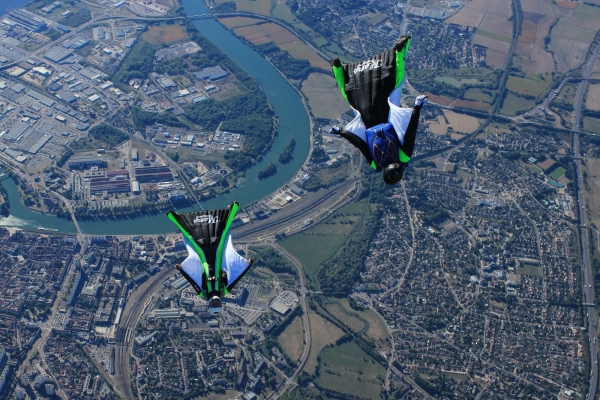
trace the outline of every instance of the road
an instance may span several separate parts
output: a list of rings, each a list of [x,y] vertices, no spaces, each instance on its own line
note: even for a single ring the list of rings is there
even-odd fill
[[[153,297],[154,293],[158,292],[164,279],[176,272],[175,270],[167,267],[152,277],[138,288],[129,298],[123,311],[120,324],[117,327],[117,344],[115,347],[115,380],[117,389],[123,396],[127,400],[134,400],[131,384],[134,382],[131,378],[131,372],[129,366],[129,360],[131,351],[132,351],[135,328],[140,317]]]
[[[280,384],[278,388],[271,396],[272,398],[275,394],[279,397],[288,386],[293,383],[294,378],[302,371],[309,357],[312,344],[312,334],[310,325],[308,301],[305,295],[309,292],[306,287],[306,278],[302,266],[292,257],[279,246],[275,242],[270,246],[291,263],[292,263],[298,272],[299,280],[299,291],[302,297],[299,300],[303,313],[303,319],[305,338],[305,347],[300,361],[296,369],[293,374]]]
[[[594,281],[594,274],[590,260],[589,244],[589,230],[587,226],[587,213],[585,199],[583,192],[584,187],[579,138],[580,120],[583,101],[594,64],[600,52],[600,44],[597,44],[595,49],[589,61],[583,77],[583,80],[579,86],[575,99],[573,125],[573,155],[575,159],[575,163],[577,176],[577,191],[576,195],[580,220],[579,231],[581,247],[580,248],[580,257],[582,264],[583,304],[595,304],[595,297],[593,285]],[[596,399],[598,380],[598,355],[596,327],[596,314],[594,306],[586,306],[586,317],[588,330],[590,370],[590,376],[588,396],[589,399]]]

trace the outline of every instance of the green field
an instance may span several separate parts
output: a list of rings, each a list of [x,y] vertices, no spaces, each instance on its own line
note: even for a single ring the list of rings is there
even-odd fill
[[[538,266],[533,265],[524,263],[522,267],[518,267],[517,270],[518,274],[526,275],[531,276],[542,277],[543,275],[543,268]]]
[[[583,124],[584,122],[584,130],[587,131],[591,132],[598,133],[600,134],[600,119],[597,119],[589,117],[584,117]]]
[[[485,102],[490,103],[493,101],[493,97],[488,94],[483,92],[479,89],[473,88],[466,90],[464,97],[465,99]]]
[[[377,12],[375,13],[369,13],[368,16],[368,22],[373,25],[378,24],[382,21],[387,18],[387,15],[383,13]]]
[[[507,89],[511,90],[517,93],[534,96],[538,96],[548,89],[552,82],[552,76],[549,74],[533,74],[527,73],[524,78],[513,76],[508,76]]]
[[[349,342],[337,347],[327,350],[322,354],[321,371],[319,377],[315,382],[317,386],[334,391],[370,399],[378,399],[386,372],[385,368],[375,361],[357,345],[353,342]]]
[[[271,3],[272,7],[271,10],[271,14],[274,18],[285,21],[294,27],[295,29],[304,33],[311,37],[314,43],[318,47],[325,46],[328,42],[324,37],[319,34],[315,32],[309,27],[296,18],[294,14],[291,11],[288,5],[284,2],[277,2],[276,0],[272,0]]]
[[[360,222],[367,208],[366,201],[351,204],[338,211],[333,217],[313,228],[284,240],[280,244],[283,248],[297,259],[302,265],[305,271],[309,276],[313,276],[318,270],[321,263],[334,256],[344,243],[349,235]]]
[[[513,116],[519,111],[529,110],[535,106],[535,101],[519,97],[511,93],[508,93],[504,101],[500,112],[505,115],[509,115]]]
[[[299,360],[302,355],[304,347],[304,334],[302,318],[297,315],[294,319],[278,337],[277,339],[286,356],[295,361]]]
[[[490,32],[481,29],[477,29],[477,34],[494,39],[502,41],[507,43],[511,43],[512,39],[505,36]]]
[[[560,23],[556,24],[552,30],[552,35],[580,41],[588,43],[592,42],[595,36],[595,31],[589,29],[568,24],[559,22]]]
[[[452,86],[459,87],[466,84],[473,85],[478,85],[482,83],[478,80],[473,78],[466,78],[458,79],[448,76],[440,76],[435,78],[436,81],[444,83]]]
[[[362,310],[355,310],[350,306],[348,298],[340,299],[333,299],[325,305],[326,310],[335,318],[349,327],[353,331],[358,334],[362,334],[365,339],[370,340],[374,342],[378,350],[383,350],[388,351],[390,348],[389,334],[387,326],[380,316],[370,309],[366,308]]]
[[[578,8],[573,15],[573,17],[578,18],[589,21],[596,21],[600,20],[600,8],[598,7],[590,6],[586,4],[580,4]]]
[[[551,177],[555,180],[557,180],[565,174],[566,171],[567,170],[562,167],[558,167],[550,174],[550,178]]]

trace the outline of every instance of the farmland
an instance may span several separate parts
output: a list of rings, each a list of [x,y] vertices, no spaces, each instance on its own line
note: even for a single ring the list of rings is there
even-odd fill
[[[584,117],[583,124],[584,122],[584,130],[586,131],[595,133],[600,134],[600,119],[593,118],[589,117]]]
[[[508,89],[520,94],[528,95],[537,97],[548,89],[552,83],[552,76],[549,74],[540,74],[540,75],[528,73],[524,78],[513,76],[509,76],[506,87]]]
[[[468,115],[456,113],[448,110],[444,110],[444,114],[448,120],[449,124],[454,130],[456,132],[470,133],[474,131],[479,127],[479,123],[476,118]]]
[[[386,372],[385,368],[377,363],[354,342],[349,342],[324,352],[322,359],[321,373],[316,382],[317,386],[343,393],[350,394],[364,398],[375,399],[379,398],[379,394]]]
[[[600,111],[600,84],[590,84],[587,95],[585,106],[588,110]]]
[[[588,212],[591,212],[591,221],[596,225],[600,224],[600,186],[598,182],[600,181],[600,158],[586,158],[586,162],[583,168],[588,177],[589,185],[585,185],[586,191],[586,202],[588,202]]]
[[[600,21],[600,8],[592,6],[582,3],[580,3],[579,6],[573,15],[573,17],[582,19],[587,21],[591,21],[595,22]]]
[[[517,112],[529,110],[535,106],[535,101],[526,99],[515,95],[509,92],[508,92],[502,105],[500,112],[505,115],[517,115]]]
[[[318,270],[320,264],[335,255],[346,240],[347,236],[353,231],[355,227],[361,220],[366,209],[366,202],[358,202],[345,207],[339,211],[331,218],[326,222],[304,232],[284,240],[279,244],[297,259],[302,265],[308,275],[313,276]],[[311,249],[309,253],[305,249]]]
[[[313,115],[317,118],[335,119],[351,108],[342,96],[335,80],[332,76],[319,73],[311,73],[307,79],[302,84],[302,91],[308,99]]]
[[[343,331],[338,328],[334,325],[318,315],[311,312],[309,316],[311,331],[320,333],[312,336],[310,355],[306,363],[304,370],[310,374],[314,374],[318,363],[317,359],[325,346],[335,343],[335,341],[344,335]]]
[[[155,45],[169,44],[189,38],[188,37],[185,26],[169,25],[164,26],[150,26],[147,31],[142,34],[142,39],[143,39],[150,44]]]
[[[271,0],[257,0],[251,1],[235,0],[236,10],[238,12],[246,12],[258,14],[268,16],[270,16],[271,4]],[[232,1],[230,0],[215,0],[215,4],[220,4]]]
[[[304,344],[303,337],[304,339],[304,334],[302,318],[297,315],[292,322],[287,327],[279,336],[277,340],[281,346],[286,356],[288,356],[291,360],[295,361],[299,360],[302,355]]]

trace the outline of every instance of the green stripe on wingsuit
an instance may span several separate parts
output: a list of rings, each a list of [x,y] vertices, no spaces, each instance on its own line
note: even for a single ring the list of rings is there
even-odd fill
[[[334,66],[332,66],[333,73],[336,80],[343,96],[346,100],[348,100],[345,91],[345,83],[343,66],[338,67]]]
[[[377,169],[377,165],[376,165],[375,161],[372,161],[370,165],[371,167],[372,168],[376,170]]]
[[[194,249],[197,253],[201,259],[205,277],[209,276],[208,264],[204,253],[202,249],[197,245],[195,241],[191,236],[179,222],[170,210],[167,214],[168,218],[178,227],[184,236],[192,245]]]
[[[396,57],[396,83],[395,87],[399,86],[405,77],[405,58],[410,46],[410,39],[408,39],[405,45],[401,51],[395,51]]]
[[[215,271],[216,283],[216,290],[219,291],[219,285],[221,273],[221,268],[223,247],[231,226],[233,220],[238,210],[239,206],[237,202],[234,202],[231,207],[231,210],[225,227],[223,232],[221,236],[220,242],[217,250]],[[223,289],[223,296],[228,294],[227,288],[225,286]]]
[[[405,163],[409,162],[411,158],[404,153],[400,148],[399,150],[399,161],[403,163]]]

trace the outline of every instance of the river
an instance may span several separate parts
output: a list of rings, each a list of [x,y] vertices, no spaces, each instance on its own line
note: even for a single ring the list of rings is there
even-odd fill
[[[300,96],[290,84],[259,54],[253,50],[213,19],[193,21],[198,30],[222,50],[245,71],[259,82],[273,107],[278,120],[278,132],[271,149],[261,162],[250,169],[244,180],[238,183],[236,188],[225,194],[201,203],[205,209],[224,207],[232,201],[238,201],[242,206],[263,198],[282,186],[297,173],[308,155],[310,144],[310,126],[308,116],[303,106]],[[79,222],[80,227],[85,234],[154,234],[174,231],[174,225],[163,215],[151,215],[146,217],[123,221]],[[18,196],[15,185],[5,180],[3,183],[9,193],[11,205],[11,216],[7,218],[0,217],[0,225],[34,228],[40,227],[56,229],[62,232],[72,232],[74,228],[73,224],[57,218],[34,213],[21,206],[14,205]],[[203,0],[183,0],[182,4],[188,15],[209,13]],[[278,162],[278,158],[293,137],[297,141],[291,162],[284,165]],[[270,161],[277,165],[277,174],[261,181],[256,178],[258,172],[266,167]],[[23,0],[10,0],[13,7],[22,6],[28,2]],[[191,208],[177,211],[191,211]]]

